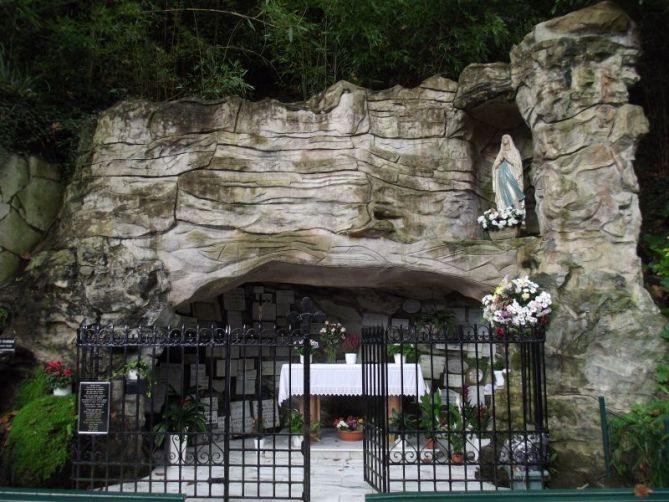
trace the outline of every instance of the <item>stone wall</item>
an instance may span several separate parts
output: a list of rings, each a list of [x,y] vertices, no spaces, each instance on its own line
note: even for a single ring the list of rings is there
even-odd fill
[[[10,280],[19,270],[22,257],[26,261],[30,253],[40,241],[55,219],[61,206],[63,187],[59,168],[32,156],[28,157],[10,153],[0,149],[0,285]]]
[[[656,365],[666,357],[666,348],[658,334],[665,322],[642,285],[641,264],[636,252],[641,220],[638,202],[638,185],[632,166],[638,141],[649,127],[641,108],[628,103],[628,88],[639,79],[634,67],[638,53],[638,41],[630,18],[607,2],[537,26],[511,53],[513,87],[517,89],[516,102],[533,135],[534,157],[530,176],[536,192],[536,209],[542,238],[534,254],[533,274],[548,278],[559,305],[552,319],[548,344],[550,380],[551,437],[560,453],[558,460],[575,472],[591,473],[592,440],[600,432],[596,398],[603,394],[613,409],[626,409],[632,401],[648,398],[656,388],[652,376]]]
[[[530,273],[554,294],[557,306],[548,339],[551,426],[559,458],[571,460],[560,479],[573,484],[600,475],[595,396],[603,394],[619,409],[651,396],[655,364],[664,356],[657,333],[663,321],[643,287],[636,249],[640,220],[633,163],[636,144],[648,126],[640,108],[628,104],[627,88],[637,79],[634,66],[639,47],[630,20],[614,6],[602,4],[537,26],[512,53],[511,64],[471,65],[457,82],[436,75],[417,87],[370,91],[342,81],[305,103],[251,102],[236,98],[210,103],[188,100],[169,103],[123,102],[103,113],[77,173],[67,189],[60,219],[43,250],[34,256],[20,281],[0,291],[0,301],[12,303],[19,343],[41,359],[73,352],[74,332],[80,322],[169,322],[178,304],[212,297],[245,282],[273,282],[337,288],[382,288],[387,291],[457,292],[476,301],[506,275]],[[527,162],[527,187],[532,216],[523,238],[492,243],[479,228],[475,218],[491,205],[490,168],[503,133],[511,134]]]

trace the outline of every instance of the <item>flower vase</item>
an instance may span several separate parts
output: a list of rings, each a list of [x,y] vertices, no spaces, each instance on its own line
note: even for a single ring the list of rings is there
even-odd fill
[[[508,227],[503,229],[497,230],[491,230],[488,232],[490,239],[495,241],[500,240],[508,239],[518,237],[519,229],[518,225],[513,227]]]
[[[137,381],[139,378],[139,371],[136,369],[129,369],[127,373],[127,380],[130,381]]]
[[[503,388],[505,385],[505,379],[506,369],[502,369],[504,370],[493,370],[495,382],[495,388]]]
[[[254,441],[254,449],[259,451],[264,450],[265,446],[265,438],[255,438]]]
[[[293,449],[301,449],[301,448],[303,437],[302,435],[292,435],[291,438],[291,444]]]
[[[395,364],[401,365],[406,364],[406,356],[403,354],[397,353],[399,354],[394,354],[394,360]]]
[[[336,363],[336,348],[326,348],[326,350],[327,362],[332,364]]]
[[[300,364],[304,364],[305,362],[305,357],[304,355],[300,355]],[[310,363],[311,363],[313,359],[313,355],[311,354],[310,353],[309,358]]]
[[[357,358],[357,354],[355,353],[347,353],[345,354],[346,364],[356,364]]]
[[[71,395],[72,391],[71,387],[69,386],[67,387],[59,387],[53,388],[52,392],[54,396],[66,396]]]

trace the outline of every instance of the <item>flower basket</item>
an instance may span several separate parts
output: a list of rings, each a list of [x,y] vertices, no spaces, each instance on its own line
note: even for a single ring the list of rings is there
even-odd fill
[[[517,237],[519,228],[525,219],[526,213],[523,208],[508,207],[500,209],[492,208],[484,212],[483,216],[479,216],[477,220],[483,229],[487,231],[492,240],[502,240]]]
[[[342,430],[338,430],[337,433],[339,439],[343,441],[361,441],[363,438],[363,430],[350,431]]]
[[[349,416],[346,419],[339,417],[334,420],[333,426],[337,431],[339,439],[343,441],[360,441],[363,437],[363,432],[364,418]]]
[[[540,325],[548,324],[552,301],[550,294],[541,291],[538,285],[525,276],[511,280],[505,277],[492,294],[487,295],[482,299],[483,309],[483,318],[503,333],[505,328],[518,331]]]
[[[515,226],[517,227],[512,227],[506,228],[499,230],[489,230],[488,234],[491,240],[495,241],[509,239],[518,237],[519,231],[519,227]]]

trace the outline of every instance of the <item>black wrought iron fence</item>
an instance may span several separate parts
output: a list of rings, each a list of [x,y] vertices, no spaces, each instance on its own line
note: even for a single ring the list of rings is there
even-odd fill
[[[200,498],[229,498],[309,499],[309,436],[300,424],[309,422],[309,410],[291,392],[291,371],[287,372],[285,398],[279,407],[278,392],[282,368],[290,368],[300,360],[296,349],[302,346],[308,355],[310,348],[302,326],[295,330],[272,330],[205,328],[117,328],[94,325],[80,328],[77,341],[79,386],[86,386],[85,382],[110,383],[110,413],[107,424],[95,403],[79,402],[80,417],[86,415],[89,428],[77,434],[73,462],[73,480],[76,488],[128,492],[177,492]],[[309,393],[308,370],[299,386]]]
[[[379,491],[449,491],[492,490],[504,487],[518,489],[541,488],[547,479],[548,443],[544,354],[544,332],[540,330],[500,331],[483,326],[427,327],[413,329],[368,328],[363,330],[363,386],[366,392],[365,479]]]

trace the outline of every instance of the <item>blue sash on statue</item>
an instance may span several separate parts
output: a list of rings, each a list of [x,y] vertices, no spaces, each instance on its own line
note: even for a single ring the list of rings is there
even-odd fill
[[[524,195],[511,171],[510,166],[506,160],[503,160],[498,169],[498,180],[497,187],[502,201],[505,207],[518,207],[520,201],[524,200]]]

